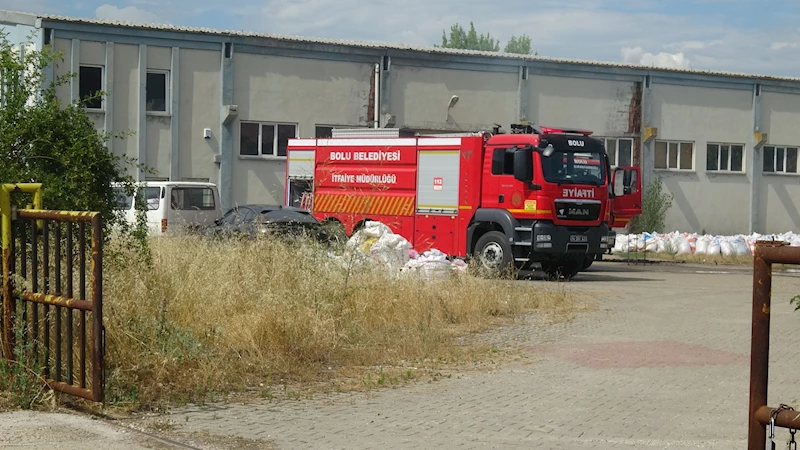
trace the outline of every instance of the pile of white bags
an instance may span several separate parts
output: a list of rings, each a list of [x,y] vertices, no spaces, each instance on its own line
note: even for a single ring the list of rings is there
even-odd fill
[[[451,262],[446,254],[436,249],[432,249],[420,254],[412,248],[410,242],[400,235],[393,233],[389,227],[379,222],[368,221],[363,228],[353,234],[346,244],[348,251],[354,252],[360,261],[372,261],[384,265],[392,272],[417,273],[429,278],[443,276],[455,270],[461,272],[466,271],[467,265],[463,260],[455,259]]]
[[[411,244],[401,236],[393,233],[389,227],[381,223],[370,221],[350,238],[346,244],[346,248],[350,251],[355,251],[362,259],[371,259],[377,262],[384,264],[393,270],[400,270],[409,260],[409,252],[411,249]]]
[[[612,253],[642,252],[669,253],[677,255],[686,255],[691,254],[715,256],[751,256],[756,242],[760,240],[773,240],[786,242],[793,246],[800,247],[800,236],[792,232],[770,235],[763,235],[756,233],[749,235],[699,235],[695,233],[683,233],[676,231],[667,234],[651,233],[633,234],[627,235],[618,233]]]

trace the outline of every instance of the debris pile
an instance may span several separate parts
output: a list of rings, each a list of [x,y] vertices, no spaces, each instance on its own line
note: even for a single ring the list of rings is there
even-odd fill
[[[612,253],[642,252],[667,253],[677,255],[685,255],[692,254],[714,256],[752,256],[756,241],[763,240],[783,241],[792,246],[800,247],[800,235],[790,232],[778,234],[763,235],[756,233],[749,235],[710,235],[675,231],[667,234],[652,233],[632,234],[618,234]]]
[[[393,272],[408,273],[419,273],[427,277],[443,276],[453,271],[466,272],[467,264],[459,259],[450,260],[446,254],[436,249],[432,249],[420,254],[411,246],[409,241],[400,235],[393,233],[389,227],[382,223],[368,220],[363,228],[353,234],[346,244],[347,250],[353,252],[360,262],[371,261],[384,265]]]

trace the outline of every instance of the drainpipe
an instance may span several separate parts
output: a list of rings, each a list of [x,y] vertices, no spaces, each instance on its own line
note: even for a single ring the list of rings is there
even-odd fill
[[[376,62],[374,70],[375,70],[374,103],[373,113],[374,127],[375,129],[380,128],[380,84],[381,70],[380,72],[381,64]]]

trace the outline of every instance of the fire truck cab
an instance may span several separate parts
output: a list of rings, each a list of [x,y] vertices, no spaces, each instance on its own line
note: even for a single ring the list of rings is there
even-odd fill
[[[530,268],[537,264],[549,275],[571,277],[588,267],[595,258],[613,247],[615,234],[612,228],[622,226],[634,215],[641,213],[641,186],[638,167],[620,167],[612,171],[603,143],[586,130],[539,127],[516,123],[509,133],[481,132],[452,135],[421,135],[400,129],[334,130],[337,134],[327,139],[296,139],[289,142],[287,173],[287,205],[296,197],[298,182],[308,182],[312,192],[311,212],[321,221],[341,223],[348,237],[368,220],[380,221],[410,241],[419,252],[435,247],[452,256],[473,257],[486,269],[497,273]]]

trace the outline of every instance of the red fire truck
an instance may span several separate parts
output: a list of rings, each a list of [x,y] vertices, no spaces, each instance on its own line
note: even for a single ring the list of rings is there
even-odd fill
[[[381,222],[407,239],[420,253],[434,247],[451,256],[476,258],[485,268],[496,272],[530,268],[537,262],[548,275],[571,277],[588,267],[596,257],[613,247],[615,234],[612,228],[624,227],[633,216],[641,213],[641,180],[638,167],[618,167],[612,172],[603,143],[586,130],[549,128],[514,124],[510,133],[488,132],[436,135],[421,135],[405,129],[357,129],[335,130],[332,138],[289,140],[285,204],[295,206],[305,194],[305,204],[311,204],[313,215],[322,221],[340,223],[349,237],[368,220]]]

